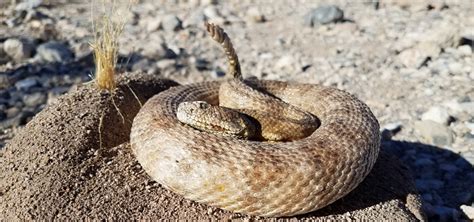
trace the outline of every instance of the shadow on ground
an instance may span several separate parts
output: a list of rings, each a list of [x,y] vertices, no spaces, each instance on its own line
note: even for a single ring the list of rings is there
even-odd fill
[[[465,215],[460,211],[460,206],[464,204],[469,206],[473,203],[474,179],[474,168],[467,160],[460,155],[449,150],[432,145],[415,142],[411,142],[388,140],[381,142],[384,150],[398,157],[408,168],[414,177],[417,189],[422,196],[424,208],[430,220],[445,221],[457,220],[463,218],[467,219]]]

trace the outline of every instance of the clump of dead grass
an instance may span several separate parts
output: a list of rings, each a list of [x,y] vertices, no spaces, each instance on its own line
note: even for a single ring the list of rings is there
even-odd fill
[[[119,44],[118,39],[122,33],[126,22],[125,16],[120,19],[115,19],[111,16],[121,16],[117,12],[117,3],[113,1],[102,0],[103,10],[100,17],[97,22],[94,22],[94,18],[93,14],[94,10],[94,3],[91,3],[92,24],[94,33],[94,41],[90,44],[93,50],[95,66],[96,66],[95,78],[95,82],[98,88],[113,91],[116,87],[116,83],[115,79],[118,56]],[[130,3],[127,9],[130,10]],[[106,10],[107,7],[110,10]]]

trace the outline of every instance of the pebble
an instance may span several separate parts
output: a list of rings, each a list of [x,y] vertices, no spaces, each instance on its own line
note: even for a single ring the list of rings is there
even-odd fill
[[[155,18],[153,18],[149,20],[148,21],[146,25],[146,30],[149,32],[157,31],[161,27],[162,23],[161,19]]]
[[[156,64],[157,67],[162,70],[175,66],[176,62],[174,59],[164,59],[157,61]]]
[[[461,56],[470,56],[472,53],[472,48],[468,45],[462,45],[457,48],[458,52]]]
[[[461,209],[464,213],[469,219],[474,220],[474,208],[473,206],[461,205],[460,207]]]
[[[26,0],[24,1],[19,3],[15,6],[15,10],[18,11],[30,10],[36,8],[40,6],[43,2],[42,0]]]
[[[327,5],[329,6],[321,6],[308,12],[304,17],[304,24],[305,26],[314,27],[320,24],[326,24],[341,21],[343,20],[344,14],[343,10],[342,10],[336,6],[332,5]]]
[[[20,108],[13,106],[15,107],[13,107],[6,109],[5,113],[7,118],[12,118],[17,115],[17,114],[21,112]]]
[[[162,22],[162,26],[165,31],[176,31],[182,28],[182,23],[180,19],[177,16],[173,15],[166,15],[165,17],[164,15]]]
[[[142,55],[149,58],[158,59],[167,58],[169,59],[178,57],[177,56],[177,55],[173,50],[169,49],[167,45],[163,42],[159,42],[163,40],[158,40],[160,41],[151,41],[151,43],[145,46],[142,50]]]
[[[248,21],[257,23],[261,23],[266,21],[266,19],[262,12],[256,7],[252,7],[248,9],[246,13],[247,19]]]
[[[46,103],[47,98],[45,94],[41,92],[37,92],[32,94],[27,94],[23,96],[23,103],[27,106],[31,107],[35,107]]]
[[[470,163],[472,168],[473,165],[474,167],[474,150],[469,150],[471,151],[463,152],[462,151],[461,155],[464,159],[466,161]]]
[[[275,62],[275,66],[277,69],[286,68],[290,68],[294,66],[295,65],[295,61],[293,57],[292,56],[286,55],[277,60],[276,64]]]
[[[470,134],[473,135],[474,135],[474,122],[469,122],[465,123],[465,126],[470,130]]]
[[[436,44],[431,42],[423,42],[411,48],[402,51],[397,57],[401,64],[408,68],[414,68],[418,69],[425,65],[428,60],[437,58],[442,49]]]
[[[449,114],[447,109],[443,107],[439,106],[436,106],[432,107],[426,112],[422,114],[421,119],[424,120],[429,120],[445,125],[449,125],[449,124],[452,119],[452,118]]]
[[[203,13],[208,19],[210,21],[213,23],[220,25],[224,24],[226,21],[226,20],[218,9],[217,6],[213,5],[210,5],[204,8]]]
[[[39,85],[39,83],[36,78],[32,77],[29,77],[22,80],[16,82],[15,85],[16,89],[22,91],[27,91],[31,88],[35,86]]]
[[[447,127],[446,126],[431,120],[424,120],[422,121],[418,121],[414,123],[415,130],[419,132],[423,138],[427,143],[439,146],[451,146],[453,141],[453,134],[451,130]]]
[[[191,14],[183,20],[182,26],[185,28],[192,26],[196,26],[198,27],[204,23],[207,19],[206,15],[203,12],[203,10],[196,10],[192,12],[191,13]]]
[[[5,41],[3,45],[3,49],[6,54],[15,61],[20,62],[31,57],[33,53],[34,49],[32,45],[25,40],[21,39],[14,38],[10,38]]]
[[[461,63],[457,62],[453,62],[448,65],[449,70],[451,74],[456,75],[462,74],[463,70],[463,65]]]
[[[73,54],[71,51],[65,44],[53,41],[49,41],[51,42],[44,43],[40,45],[37,49],[37,53],[36,58],[44,62],[63,62],[71,60],[73,58]]]

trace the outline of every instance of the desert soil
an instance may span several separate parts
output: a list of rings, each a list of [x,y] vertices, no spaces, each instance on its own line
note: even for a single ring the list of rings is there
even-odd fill
[[[206,20],[222,25],[232,39],[240,59],[244,76],[327,85],[339,88],[354,94],[369,105],[382,127],[384,150],[399,159],[411,173],[423,203],[423,209],[429,219],[450,221],[473,219],[474,181],[474,53],[474,6],[471,0],[434,1],[378,0],[362,2],[328,1],[230,1],[197,0],[177,1],[140,1],[128,11],[115,12],[128,21],[120,38],[120,51],[119,70],[143,72],[151,76],[170,79],[182,84],[202,81],[223,79],[226,68],[225,58],[221,50],[206,34],[202,24]],[[47,106],[64,100],[57,98],[69,91],[74,91],[90,80],[90,74],[94,72],[93,57],[88,43],[94,38],[90,19],[102,9],[80,1],[32,0],[24,4],[21,0],[0,2],[0,103],[0,164],[6,168],[23,172],[12,163],[7,168],[6,157],[26,161],[19,153],[3,148],[16,135],[20,135],[26,124]],[[178,206],[192,207],[197,205],[183,200],[174,202]],[[17,183],[23,186],[8,189],[28,189],[31,183]],[[6,189],[0,190],[0,202],[4,201]],[[32,175],[22,175],[26,181]],[[151,183],[152,190],[159,186]],[[1,177],[2,182],[11,178]],[[201,206],[197,211],[208,209]],[[117,147],[128,147],[124,144]]]

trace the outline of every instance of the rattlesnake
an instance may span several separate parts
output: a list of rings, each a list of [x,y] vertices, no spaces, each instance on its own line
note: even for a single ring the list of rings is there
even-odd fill
[[[308,84],[289,83],[277,81],[247,81],[242,79],[237,56],[228,37],[219,27],[207,24],[208,30],[215,39],[222,44],[226,52],[230,66],[228,74],[233,76],[231,80],[196,83],[171,88],[153,97],[146,102],[133,121],[131,139],[132,148],[140,164],[151,177],[165,187],[189,199],[231,211],[260,216],[289,216],[317,210],[339,199],[354,189],[368,174],[375,162],[379,151],[380,139],[378,122],[366,105],[355,97],[343,91],[333,88]],[[284,140],[279,142],[251,140],[221,135],[196,129],[179,121],[177,117],[177,111],[180,104],[193,101],[205,101],[212,105],[223,104],[221,92],[233,87],[237,87],[251,98],[268,97],[275,98],[277,104],[292,104],[283,110],[276,110],[288,116],[299,116],[308,121],[308,116],[300,115],[303,110],[316,118],[317,122],[309,116],[314,127],[302,132],[307,137],[291,139],[279,133],[268,135]],[[273,106],[264,100],[260,105],[257,100],[246,101],[241,104],[241,110],[249,109],[256,105],[265,110],[270,110],[265,106]],[[264,128],[269,124],[262,124],[259,129],[264,138]],[[229,98],[239,101],[240,94],[233,95]],[[279,114],[271,113],[263,115],[271,116]],[[252,117],[252,112],[243,115]],[[243,121],[244,125],[248,125],[248,121]],[[289,122],[300,122],[290,119]]]

